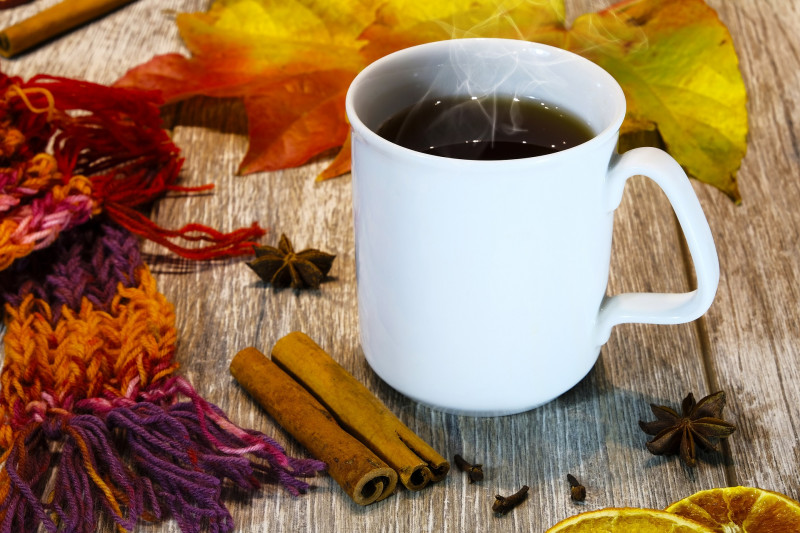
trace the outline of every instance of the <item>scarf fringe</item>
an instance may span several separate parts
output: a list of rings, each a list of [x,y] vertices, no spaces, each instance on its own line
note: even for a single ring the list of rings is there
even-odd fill
[[[251,491],[266,482],[282,486],[293,495],[306,491],[309,485],[303,479],[325,468],[320,461],[290,458],[279,444],[259,431],[242,429],[196,391],[187,380],[174,374],[178,367],[174,354],[177,336],[173,306],[165,299],[140,254],[137,237],[101,216],[60,236],[51,246],[19,260],[0,274],[0,300],[5,302],[4,364],[0,380],[0,506],[0,533],[35,531],[89,533],[95,531],[101,516],[108,516],[120,531],[133,529],[139,520],[158,521],[172,516],[184,533],[232,531],[234,522],[221,497],[227,488]]]
[[[86,221],[89,216],[105,210],[112,219],[133,233],[157,242],[180,256],[192,259],[210,259],[251,254],[255,240],[266,233],[257,223],[229,233],[222,233],[204,225],[193,224],[178,230],[169,230],[154,223],[134,209],[148,204],[168,191],[197,192],[210,190],[214,186],[182,187],[176,185],[183,162],[180,151],[163,128],[159,106],[162,102],[158,93],[113,87],[60,77],[38,75],[26,82],[0,73],[0,186],[0,211],[6,220],[0,226],[0,269],[7,267],[14,260],[53,242],[60,233]],[[50,145],[54,159],[53,180],[40,180],[32,161],[45,156]],[[188,245],[201,240],[212,244],[196,248]],[[32,205],[33,198],[45,198]]]
[[[5,466],[0,475],[0,514],[0,533],[33,532],[41,523],[48,532],[66,531],[84,533],[95,532],[101,509],[123,530],[131,530],[139,519],[156,520],[173,517],[184,533],[227,532],[234,528],[232,517],[222,501],[222,488],[233,486],[253,491],[264,482],[279,483],[296,496],[310,487],[302,478],[312,476],[325,465],[317,460],[289,458],[278,443],[259,431],[242,429],[230,421],[219,408],[203,399],[185,379],[173,377],[156,387],[135,393],[136,400],[120,398],[94,398],[78,401],[72,414],[58,409],[45,410],[21,431],[4,457]]]

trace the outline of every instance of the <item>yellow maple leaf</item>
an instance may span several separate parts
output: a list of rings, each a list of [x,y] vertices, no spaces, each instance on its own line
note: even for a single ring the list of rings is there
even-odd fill
[[[736,180],[736,174],[746,151],[747,119],[746,94],[731,36],[714,11],[703,2],[682,0],[634,1],[628,0],[599,13],[577,17],[569,34],[567,48],[595,62],[610,72],[621,85],[626,95],[628,112],[622,129],[621,149],[643,144],[660,144],[683,165],[688,174],[723,191],[736,201],[740,200]]]

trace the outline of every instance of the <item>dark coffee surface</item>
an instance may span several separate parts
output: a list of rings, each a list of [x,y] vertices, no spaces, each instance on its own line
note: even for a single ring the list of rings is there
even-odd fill
[[[576,146],[592,138],[595,134],[585,123],[569,112],[538,100],[504,96],[477,98],[466,96],[454,96],[421,101],[393,115],[378,128],[377,133],[391,142],[419,152],[450,158],[477,160],[495,160],[514,159],[546,155]]]

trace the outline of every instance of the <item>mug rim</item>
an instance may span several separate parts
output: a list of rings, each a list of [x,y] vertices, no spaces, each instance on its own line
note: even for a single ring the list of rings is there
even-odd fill
[[[555,159],[573,156],[577,150],[591,149],[594,145],[603,143],[618,134],[626,113],[627,105],[624,93],[619,83],[610,73],[595,63],[571,51],[541,43],[519,39],[478,37],[474,38],[451,39],[425,43],[398,50],[376,60],[360,71],[351,82],[346,93],[345,104],[346,115],[351,127],[371,143],[390,152],[399,152],[405,157],[409,157],[433,164],[459,165],[463,164],[474,165],[505,165],[542,163],[549,162]],[[622,104],[614,119],[604,128],[587,141],[572,147],[551,154],[510,159],[482,160],[454,158],[424,153],[397,144],[382,137],[364,123],[355,111],[354,94],[358,85],[374,71],[395,60],[399,57],[417,53],[424,48],[449,48],[457,41],[470,43],[475,46],[492,43],[516,46],[520,49],[540,49],[552,54],[566,55],[591,69],[609,81],[616,94],[612,96]]]

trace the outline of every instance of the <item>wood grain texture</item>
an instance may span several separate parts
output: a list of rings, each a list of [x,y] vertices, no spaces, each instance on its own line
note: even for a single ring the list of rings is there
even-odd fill
[[[730,443],[737,483],[777,488],[798,500],[800,491],[794,472],[800,463],[798,406],[800,401],[800,306],[800,254],[797,246],[800,228],[800,187],[797,178],[800,173],[800,109],[797,104],[800,79],[800,7],[793,2],[719,2],[720,17],[731,27],[749,94],[750,128],[748,152],[739,176],[743,202],[739,207],[720,200],[715,190],[697,188],[717,239],[720,261],[723,266],[720,288],[715,304],[703,321],[708,334],[710,373],[719,388],[729,391],[731,416],[736,416],[741,431]]]
[[[228,373],[228,362],[239,349],[251,345],[267,353],[278,338],[296,329],[307,333],[384,402],[413,430],[451,460],[454,453],[484,464],[485,481],[472,485],[455,469],[446,480],[415,494],[404,490],[369,508],[356,507],[328,476],[317,477],[311,494],[296,498],[271,485],[253,496],[231,491],[227,499],[239,531],[381,531],[541,531],[573,513],[608,506],[662,507],[697,490],[736,483],[756,485],[800,498],[796,475],[800,426],[800,311],[798,307],[800,208],[800,129],[800,6],[780,0],[708,0],[731,30],[749,93],[750,130],[748,153],[739,176],[743,205],[735,206],[720,192],[699,183],[694,184],[716,240],[722,271],[719,292],[710,312],[696,323],[675,326],[623,325],[615,328],[594,369],[573,389],[551,403],[530,412],[508,417],[478,419],[440,413],[409,401],[382,382],[366,365],[358,338],[350,177],[319,183],[312,180],[329,159],[327,155],[299,168],[240,177],[234,173],[247,148],[246,119],[241,103],[234,100],[195,99],[164,110],[187,160],[182,180],[187,186],[215,182],[215,191],[204,196],[168,197],[154,205],[153,220],[169,228],[196,221],[226,230],[256,221],[271,229],[262,242],[275,244],[283,231],[298,248],[317,247],[337,254],[329,281],[317,292],[276,291],[264,285],[240,259],[196,265],[167,255],[151,242],[143,246],[161,289],[175,305],[179,338],[177,355],[184,374],[206,398],[222,407],[236,423],[272,434],[295,456],[305,453],[238,387]],[[209,2],[185,0],[141,0],[15,60],[0,62],[3,71],[26,77],[43,72],[109,83],[155,54],[183,50],[174,22],[174,12],[203,10]],[[689,290],[694,280],[678,226],[664,195],[647,178],[630,179],[616,218],[609,293],[636,290]],[[720,389],[728,391],[727,417],[739,425],[722,458],[705,457],[694,471],[683,467],[676,458],[653,457],[644,448],[645,438],[636,421],[649,418],[649,402],[676,405],[689,390],[699,396]],[[504,517],[495,517],[490,508],[496,494],[511,494],[525,483],[532,488],[527,502]],[[572,473],[588,488],[585,504],[570,502],[566,473]],[[0,26],[54,2],[40,0],[0,15]],[[579,0],[568,2],[569,17],[610,4],[606,1]],[[173,521],[155,525],[141,524],[139,531],[178,532]]]

